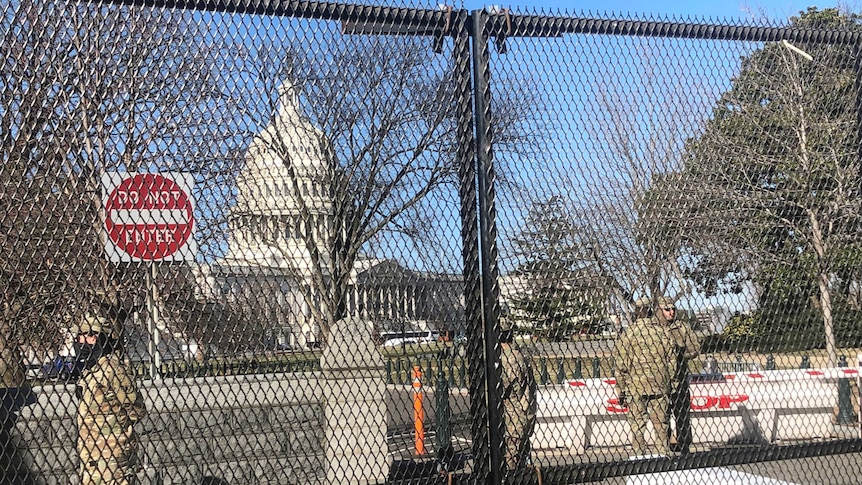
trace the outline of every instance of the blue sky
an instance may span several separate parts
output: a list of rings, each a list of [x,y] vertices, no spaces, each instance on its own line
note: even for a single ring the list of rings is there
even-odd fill
[[[628,116],[642,121],[627,131],[632,141],[646,145],[667,136],[679,143],[698,129],[707,118],[716,99],[729,88],[740,58],[760,47],[760,43],[576,37],[567,36],[552,41],[524,40],[510,42],[508,55],[493,58],[494,74],[497,78],[513,77],[516,85],[537,84],[548,110],[540,116],[552,129],[544,136],[550,141],[542,154],[534,159],[515,154],[511,165],[519,170],[513,175],[529,188],[530,197],[520,191],[497,188],[498,248],[501,254],[500,267],[503,274],[517,266],[517,260],[512,258],[511,237],[520,231],[531,200],[552,195],[562,187],[570,187],[573,199],[600,200],[620,200],[611,181],[626,176],[615,177],[607,164],[619,155],[603,143],[610,141],[596,134],[603,130],[582,127],[596,124],[606,109],[595,101],[603,89],[609,90],[611,99],[625,96],[635,108],[620,109]],[[464,8],[472,11],[488,4],[508,7],[518,13],[541,12],[552,15],[558,12],[577,15],[625,18],[690,20],[695,22],[738,23],[758,24],[767,18],[778,25],[812,5],[824,10],[836,4],[786,0],[762,1],[756,4],[740,2],[703,2],[607,0],[592,3],[556,2],[549,0],[525,0],[502,3],[465,0]],[[745,292],[709,298],[695,291],[682,296],[680,303],[684,308],[699,310],[715,304],[736,311],[751,309],[755,298],[753,288],[746,287]],[[584,211],[581,216],[593,226],[613,231],[615,222],[608,213]],[[841,5],[844,10],[860,12],[862,0]],[[618,254],[624,254],[628,240],[621,236]],[[506,164],[505,156],[499,150],[494,157],[498,164]],[[676,127],[657,136],[655,126]],[[673,113],[658,106],[675,105],[679,111]],[[674,116],[682,116],[686,123],[676,124]],[[580,59],[576,63],[562,62],[569,57]],[[663,56],[642,55],[661,51]],[[666,98],[673,103],[655,103]],[[620,268],[627,268],[626,264],[616,261]]]
[[[648,2],[628,0],[606,0],[586,2],[580,2],[545,0],[527,0],[511,2],[487,2],[472,0],[467,0],[464,7],[470,10],[481,8],[486,5],[496,5],[513,8],[517,6],[519,11],[525,12],[534,9],[543,9],[547,13],[566,9],[570,13],[588,12],[602,14],[606,13],[629,14],[647,18],[652,17],[663,17],[714,19],[741,19],[762,18],[761,12],[769,18],[783,20],[812,5],[822,8],[835,7],[837,2],[819,2],[792,0],[761,0],[754,2],[733,0],[729,1],[715,0],[686,1],[672,0],[656,0]],[[853,0],[840,3],[853,11],[860,11],[860,0]]]

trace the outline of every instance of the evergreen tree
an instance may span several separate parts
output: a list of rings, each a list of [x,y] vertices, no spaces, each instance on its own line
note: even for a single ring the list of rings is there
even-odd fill
[[[546,201],[533,204],[528,211],[524,229],[513,239],[515,253],[521,261],[513,275],[524,284],[510,302],[510,310],[519,327],[536,335],[555,341],[567,340],[573,333],[597,331],[603,320],[603,307],[600,296],[601,292],[595,287],[595,280],[586,269],[578,238],[577,226],[566,209],[565,202],[561,197],[555,196]]]

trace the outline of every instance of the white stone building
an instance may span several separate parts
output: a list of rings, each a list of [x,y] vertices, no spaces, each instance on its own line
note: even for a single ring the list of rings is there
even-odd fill
[[[278,116],[254,138],[247,153],[245,166],[236,179],[236,205],[230,209],[228,250],[225,257],[206,267],[206,281],[211,293],[207,298],[216,298],[253,308],[258,317],[264,319],[272,330],[271,339],[273,345],[306,347],[316,345],[320,328],[301,289],[313,288],[311,281],[315,275],[328,279],[330,275],[328,236],[333,229],[333,205],[330,195],[331,169],[323,134],[302,115],[292,84],[286,83],[280,90]],[[463,318],[463,283],[460,275],[431,274],[411,270],[391,261],[360,256],[352,269],[347,300],[347,313],[373,320],[380,330],[412,328],[459,329]]]

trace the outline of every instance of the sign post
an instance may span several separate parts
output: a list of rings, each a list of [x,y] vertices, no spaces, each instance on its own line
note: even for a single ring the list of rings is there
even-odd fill
[[[147,331],[149,336],[148,349],[148,353],[150,357],[150,375],[153,380],[159,379],[162,360],[159,348],[160,344],[160,336],[158,306],[158,287],[154,284],[158,269],[155,263],[150,263],[150,267],[146,277],[146,295]]]
[[[102,175],[102,185],[106,255],[109,261],[117,263],[150,262],[150,267],[146,277],[146,305],[148,317],[147,327],[150,338],[148,349],[151,359],[151,378],[158,379],[161,364],[158,306],[159,295],[154,281],[157,274],[157,263],[195,261],[197,246],[194,236],[195,223],[194,214],[194,200],[192,196],[193,176],[188,173],[172,172],[159,174],[141,173],[107,172]]]

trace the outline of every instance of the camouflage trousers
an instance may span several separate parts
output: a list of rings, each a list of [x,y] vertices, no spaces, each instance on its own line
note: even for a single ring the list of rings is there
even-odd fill
[[[79,470],[80,471],[81,485],[137,485],[138,481],[135,468],[127,463],[123,463],[116,461],[103,461],[101,460],[82,463]]]
[[[667,395],[641,395],[639,396],[631,396],[628,405],[627,420],[631,429],[631,440],[635,454],[642,455],[649,451],[662,455],[669,455],[668,432],[668,410],[669,400]],[[651,447],[647,445],[645,436],[647,429],[647,420],[652,422],[654,431],[655,445]]]
[[[691,416],[690,412],[691,400],[689,387],[686,382],[670,394],[670,401],[669,414],[674,421],[676,433],[676,449],[673,451],[679,451],[683,453],[688,453],[692,444],[693,440],[691,425]],[[670,435],[670,427],[668,430]]]
[[[507,470],[512,471],[526,467],[529,463],[530,448],[529,437],[515,436],[504,436],[506,450],[505,455]]]
[[[530,450],[530,435],[532,431],[532,426],[519,405],[508,405],[504,411],[504,417],[506,424],[504,432],[505,456],[507,470],[512,471],[526,467],[529,463]]]

